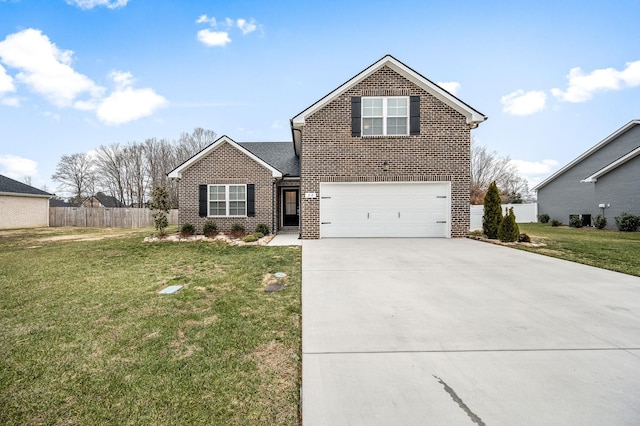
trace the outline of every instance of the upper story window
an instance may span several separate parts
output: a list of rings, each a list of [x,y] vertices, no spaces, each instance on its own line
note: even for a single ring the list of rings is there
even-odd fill
[[[408,135],[409,107],[409,97],[404,96],[400,97],[362,97],[362,136],[389,135]]]
[[[247,196],[246,185],[209,185],[208,208],[209,206],[208,216],[247,216]]]

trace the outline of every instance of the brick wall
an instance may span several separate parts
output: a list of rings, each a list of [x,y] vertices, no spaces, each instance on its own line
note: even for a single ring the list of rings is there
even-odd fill
[[[208,220],[214,220],[221,231],[228,231],[234,223],[241,223],[248,232],[253,232],[258,223],[265,223],[272,231],[272,202],[276,200],[272,199],[273,189],[273,179],[271,171],[267,169],[231,145],[225,142],[183,172],[179,184],[179,224],[190,223],[194,225],[197,231],[201,232],[203,224]],[[199,217],[199,184],[255,184],[255,217]]]
[[[315,192],[320,195],[319,182],[350,181],[360,182],[385,181],[450,181],[452,194],[451,207],[451,237],[464,237],[469,231],[470,143],[470,129],[465,117],[392,70],[385,66],[350,89],[306,119],[302,132],[301,167],[301,193]],[[421,124],[420,135],[415,136],[351,137],[351,96],[407,96],[420,95]],[[319,238],[319,199],[301,199],[302,237],[308,239]],[[382,170],[384,161],[388,162],[389,168],[386,172]]]
[[[8,196],[2,195],[0,198],[0,229],[32,228],[37,227],[45,227],[49,226],[49,205],[48,198],[39,197],[17,196]]]

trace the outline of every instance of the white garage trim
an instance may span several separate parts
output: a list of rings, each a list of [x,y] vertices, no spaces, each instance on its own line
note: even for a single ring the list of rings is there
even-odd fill
[[[320,238],[343,237],[436,237],[451,238],[451,182],[341,182],[339,183],[320,183]]]

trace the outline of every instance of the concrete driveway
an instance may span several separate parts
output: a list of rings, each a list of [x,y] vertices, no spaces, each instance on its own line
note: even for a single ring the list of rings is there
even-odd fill
[[[303,355],[302,411],[304,425],[440,425],[469,424],[612,425],[640,423],[640,278],[612,272],[467,239],[328,239],[303,241],[302,304]]]

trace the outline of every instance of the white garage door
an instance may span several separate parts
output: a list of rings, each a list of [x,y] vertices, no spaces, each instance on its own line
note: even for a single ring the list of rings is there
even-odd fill
[[[444,182],[411,182],[395,183],[320,183],[320,238],[333,237],[450,237],[450,182]]]

